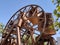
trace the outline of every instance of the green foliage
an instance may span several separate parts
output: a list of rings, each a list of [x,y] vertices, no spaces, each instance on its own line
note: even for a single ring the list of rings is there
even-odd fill
[[[50,28],[48,29],[54,29],[54,25],[52,25],[48,27]]]
[[[60,0],[52,0],[52,2],[56,5],[56,9],[54,11],[54,15],[56,16],[56,20],[54,25],[56,25],[54,26],[60,28],[60,22],[58,21],[60,17]]]
[[[3,31],[4,26],[1,22],[0,24],[0,33],[4,32]]]
[[[54,2],[54,0],[51,1]]]
[[[55,22],[55,27],[56,25],[59,29],[60,27],[60,23],[59,22]]]
[[[57,11],[60,12],[60,6],[57,6]]]
[[[29,45],[33,44],[32,43],[31,37],[29,37],[28,41],[27,38],[28,38],[27,35],[24,35],[22,39],[22,41],[24,44],[26,40],[28,44]]]

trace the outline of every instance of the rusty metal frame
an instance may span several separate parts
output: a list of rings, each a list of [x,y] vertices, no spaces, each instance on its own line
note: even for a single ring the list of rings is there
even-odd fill
[[[45,41],[45,38],[49,37],[51,37],[51,35],[55,34],[55,33],[54,29],[50,29],[49,26],[53,24],[53,21],[49,18],[53,18],[51,17],[51,13],[45,13],[44,11],[40,6],[32,4],[33,5],[28,5],[18,10],[10,19],[6,25],[3,33],[2,38],[1,45],[28,45],[28,41],[30,37],[32,42],[31,45],[37,45],[38,44],[37,41],[38,43],[41,38],[42,37]],[[34,34],[37,35],[35,34],[39,35],[37,37],[36,36],[34,40]],[[42,39],[41,42],[42,40],[41,45],[45,45],[43,44],[44,42]],[[40,34],[35,33],[34,31],[38,31]],[[24,38],[25,35],[26,40],[22,39]],[[38,27],[33,27],[36,25]],[[54,39],[50,38],[48,39],[52,39],[50,41]],[[14,40],[15,40],[15,42],[11,41]],[[51,32],[51,30],[53,30],[52,33]],[[51,44],[49,45],[53,45],[55,44]],[[48,23],[51,22],[50,24]],[[50,31],[48,31],[49,29]],[[45,36],[46,36],[47,37],[45,37]]]

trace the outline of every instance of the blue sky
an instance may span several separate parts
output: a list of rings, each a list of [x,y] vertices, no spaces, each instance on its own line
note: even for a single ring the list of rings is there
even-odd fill
[[[6,25],[6,24],[12,15],[18,10],[24,6],[32,4],[35,4],[41,6],[43,8],[45,12],[49,12],[53,13],[53,11],[56,7],[55,6],[52,2],[51,0],[0,0],[0,22]],[[58,33],[55,37],[59,36],[59,35]]]
[[[55,10],[55,5],[50,1],[52,0],[0,0],[0,22],[3,22],[1,23],[6,24],[10,17],[19,9],[24,6],[31,4],[36,4],[42,7],[45,11],[45,12],[49,12],[53,13],[54,8]]]

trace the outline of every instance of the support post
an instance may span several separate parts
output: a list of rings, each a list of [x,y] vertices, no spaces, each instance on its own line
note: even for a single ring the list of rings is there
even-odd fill
[[[19,19],[18,21],[17,32],[17,41],[18,45],[21,45],[21,38],[20,34],[21,34],[19,26],[20,28],[22,24],[22,19]]]
[[[17,41],[18,45],[21,45],[20,33],[19,27],[17,27]]]

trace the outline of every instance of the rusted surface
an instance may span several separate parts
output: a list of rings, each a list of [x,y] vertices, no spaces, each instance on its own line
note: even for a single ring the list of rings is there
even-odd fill
[[[45,13],[44,11],[40,6],[36,5],[29,5],[27,6],[26,6],[17,11],[10,19],[7,24],[4,30],[2,37],[1,45],[39,45],[44,45],[45,39],[48,43],[45,45],[51,44],[49,45],[53,45],[55,44],[51,43],[53,39],[51,36],[51,35],[55,34],[55,32],[54,28],[52,29],[48,27],[52,25],[53,25],[53,20],[50,18],[52,18],[52,14],[50,13]],[[30,44],[29,44],[29,40],[30,40]],[[38,33],[39,33],[39,34],[38,35]],[[39,42],[39,40],[40,40],[40,41]],[[50,42],[50,43],[49,44],[49,42]]]

